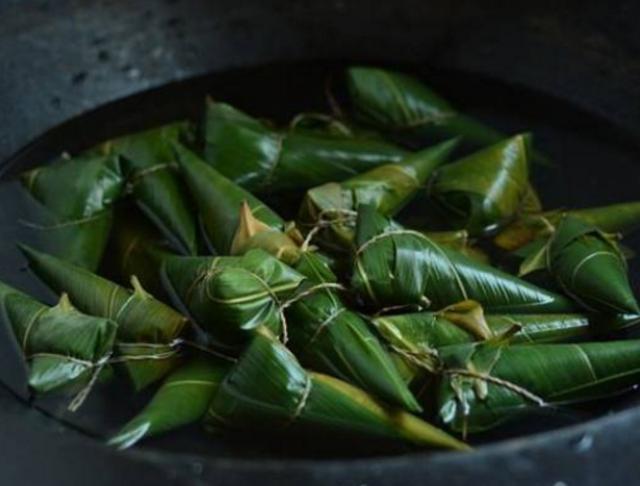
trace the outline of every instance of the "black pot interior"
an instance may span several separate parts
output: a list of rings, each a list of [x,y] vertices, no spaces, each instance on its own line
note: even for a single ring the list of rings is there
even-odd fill
[[[300,111],[327,111],[325,88],[329,80],[340,95],[340,80],[345,64],[332,61],[269,65],[251,69],[238,69],[183,81],[109,104],[52,129],[5,163],[0,202],[4,239],[0,260],[1,278],[34,294],[51,298],[34,277],[24,270],[24,264],[14,247],[16,241],[29,241],[32,235],[22,222],[28,219],[28,198],[20,197],[21,190],[13,180],[16,174],[32,166],[45,163],[63,151],[75,153],[111,137],[184,117],[199,120],[206,95],[229,102],[251,113],[284,122]],[[610,203],[635,199],[638,149],[608,123],[565,102],[539,93],[463,72],[439,70],[400,64],[395,67],[421,76],[463,110],[478,117],[507,132],[532,131],[536,145],[553,159],[554,167],[533,166],[534,180],[547,207],[577,207]],[[143,447],[155,450],[197,454],[203,457],[304,459],[366,458],[419,452],[403,446],[372,442],[334,441],[320,436],[264,440],[253,437],[210,437],[194,426],[147,442]],[[66,410],[68,397],[46,397],[35,400],[31,405],[49,417],[99,440],[114,432],[143,406],[150,394],[134,395],[123,383],[97,388],[80,412],[71,413]],[[474,442],[479,445],[510,437],[542,432],[553,428],[580,423],[621,408],[632,406],[638,400],[632,392],[621,397],[578,409],[548,411],[542,416],[514,423],[494,433],[476,438]],[[5,333],[0,341],[2,361],[0,380],[20,397],[27,397],[23,368],[9,334]],[[631,273],[637,289],[639,283],[638,262],[631,260]],[[640,238],[627,241],[630,247],[640,251]],[[420,217],[420,207],[409,208],[412,217]]]

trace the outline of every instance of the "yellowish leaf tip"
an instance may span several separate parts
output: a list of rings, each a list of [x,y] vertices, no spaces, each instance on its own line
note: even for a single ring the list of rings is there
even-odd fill
[[[248,240],[257,234],[266,231],[270,231],[271,228],[254,216],[251,208],[246,200],[241,203],[238,226],[232,241],[230,252],[232,254],[242,253],[242,250],[245,246]]]
[[[75,311],[75,308],[71,302],[71,301],[68,294],[67,293],[63,293],[60,297],[60,298],[56,307],[61,310],[65,312],[68,312]]]
[[[448,306],[441,311],[442,315],[447,319],[458,326],[466,330],[481,340],[486,340],[492,338],[493,334],[485,319],[484,312],[481,304],[473,300],[465,300],[458,303]]]
[[[153,298],[152,295],[147,292],[143,287],[137,276],[133,275],[132,274],[130,281],[130,282],[135,294],[140,297],[145,299],[149,298]]]

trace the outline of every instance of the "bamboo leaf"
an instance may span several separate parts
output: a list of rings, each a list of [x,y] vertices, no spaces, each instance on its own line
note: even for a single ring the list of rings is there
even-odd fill
[[[29,366],[29,386],[37,393],[43,393],[59,390],[76,388],[89,382],[96,372],[103,376],[108,373],[105,362],[112,353],[117,328],[115,323],[109,319],[94,317],[82,314],[71,305],[65,295],[56,307],[48,307],[27,295],[0,282],[0,295],[5,316]]]
[[[304,370],[290,352],[272,336],[258,333],[232,370],[223,381],[208,411],[207,420],[211,428],[238,429],[267,432],[297,431],[308,430],[387,438],[407,441],[421,446],[460,449],[468,449],[466,445],[427,423],[400,410],[383,407],[369,395],[361,390],[337,379]]]
[[[212,399],[216,392],[220,383],[230,368],[229,362],[214,358],[198,356],[192,359],[168,376],[146,407],[109,440],[109,444],[120,449],[126,449],[145,439],[169,432],[183,426],[200,421],[204,417]]]
[[[304,251],[301,254],[299,259],[294,266],[295,270],[311,281],[318,283],[329,282],[336,283],[338,279],[333,270],[337,265],[335,261],[321,253],[309,251]]]
[[[509,251],[515,251],[537,239],[549,237],[564,215],[577,218],[588,224],[593,225],[605,233],[628,235],[636,230],[640,225],[640,202],[627,202],[604,206],[580,209],[558,209],[541,213],[523,214],[515,221],[506,227],[496,236],[494,241],[499,247]]]
[[[179,177],[176,173],[176,156],[171,144],[190,138],[191,128],[188,122],[177,122],[171,124],[126,136],[108,142],[102,147],[109,153],[119,154],[122,158],[128,175],[131,190],[138,205],[166,236],[176,243],[183,253],[196,255],[197,249],[196,223],[188,196]]]
[[[292,298],[284,313],[286,319],[289,339],[288,345],[306,367],[332,375],[357,386],[391,403],[413,411],[421,411],[420,407],[406,385],[391,359],[376,336],[371,332],[366,321],[359,315],[351,311],[345,306],[335,288],[326,286],[337,281],[334,274],[325,275],[318,272],[315,279],[309,279]],[[306,260],[315,259],[315,254],[310,254]]]
[[[525,250],[524,256],[525,255],[524,259],[520,265],[518,275],[521,277],[547,268],[548,262],[548,251],[549,249],[548,240],[539,239],[541,240],[536,240],[520,250]]]
[[[440,313],[449,321],[465,330],[480,340],[486,340],[491,338],[495,335],[492,330],[488,325],[481,305],[475,301],[469,300],[450,305],[441,310]]]
[[[467,230],[461,229],[463,230],[441,231],[424,231],[425,236],[439,245],[449,248],[461,253],[467,257],[483,263],[490,263],[488,255],[482,250],[474,246]]]
[[[421,233],[404,229],[380,215],[371,206],[359,206],[356,240],[358,249],[355,255],[351,284],[353,289],[365,303],[379,309],[388,307],[403,306],[418,308],[442,308],[460,301],[470,299],[477,301],[490,313],[520,313],[571,312],[572,304],[563,297],[550,292],[484,264],[472,260],[459,253],[438,245]]]
[[[439,169],[429,186],[429,194],[446,212],[453,226],[465,228],[474,236],[502,226],[524,210],[540,210],[539,203],[529,183],[528,154],[529,135],[518,135],[499,142]]]
[[[355,136],[352,127],[340,119],[327,114],[314,112],[302,112],[293,117],[289,123],[288,128],[291,131],[315,132],[321,135],[329,134],[335,136],[343,136],[347,138],[351,138]]]
[[[565,213],[570,216],[583,220],[583,221],[596,227],[605,233],[620,233],[624,235],[628,235],[636,230],[640,227],[640,202],[636,201],[591,208],[567,210]]]
[[[301,228],[311,230],[320,224],[327,223],[327,227],[316,240],[328,240],[329,247],[341,247],[347,251],[351,248],[353,239],[353,220],[345,217],[356,209],[359,204],[372,204],[384,215],[392,216],[402,209],[425,184],[433,171],[445,161],[457,145],[458,140],[453,139],[410,155],[397,163],[380,166],[339,183],[332,182],[310,189],[306,194],[299,212],[298,218]]]
[[[300,258],[302,251],[298,243],[291,238],[288,234],[278,229],[269,226],[254,216],[251,208],[245,200],[241,206],[238,227],[231,244],[230,255],[241,255],[252,249],[261,249],[266,251],[287,264],[294,265]]]
[[[304,276],[314,280],[320,275],[324,275],[328,281],[336,281],[332,268],[339,266],[337,261],[323,254],[317,253],[315,247],[310,246],[308,241],[304,240],[294,225],[290,226],[283,231],[268,226],[254,216],[248,204],[243,202],[240,212],[239,224],[238,229],[234,237],[230,251],[231,255],[242,255],[253,249],[264,250],[281,261],[291,266]]]
[[[172,257],[165,259],[163,273],[174,297],[183,307],[187,309],[196,322],[212,335],[218,345],[231,347],[237,347],[243,344],[258,326],[266,326],[278,334],[282,328],[280,304],[297,289],[305,278],[301,274],[262,250],[252,250],[240,257]]]
[[[357,124],[350,120],[323,113],[313,112],[304,112],[298,114],[292,118],[288,125],[289,131],[297,131],[303,133],[315,133],[324,136],[328,135],[338,137],[366,139],[381,141],[385,140],[383,136],[379,131]]]
[[[567,216],[562,219],[549,243],[547,255],[549,270],[563,289],[585,308],[611,314],[624,313],[638,314],[640,310],[628,280],[626,262],[616,245],[599,230],[577,218]]]
[[[203,161],[195,154],[183,146],[177,144],[173,146],[176,151],[184,179],[197,204],[205,232],[209,242],[220,255],[228,255],[231,248],[233,239],[238,229],[241,204],[245,202],[250,206],[253,215],[268,226],[279,229],[284,229],[284,221],[275,213],[254,196],[222,175]]]
[[[347,85],[356,116],[362,120],[386,131],[408,133],[419,139],[443,137],[463,136],[466,141],[475,146],[482,146],[494,143],[505,137],[501,133],[471,118],[458,113],[449,103],[416,78],[398,72],[362,66],[355,66],[347,69]]]
[[[80,310],[89,314],[111,319],[118,324],[117,347],[119,354],[124,358],[129,358],[123,364],[136,389],[141,389],[163,377],[178,364],[178,357],[173,345],[185,328],[187,319],[165,304],[157,300],[144,291],[135,277],[133,279],[134,290],[129,290],[84,269],[50,255],[38,252],[26,246],[20,246],[28,260],[31,268],[55,293],[67,292]]]
[[[509,251],[515,252],[526,247],[530,244],[536,241],[546,240],[554,231],[558,220],[556,211],[551,212],[535,214],[523,214],[517,219],[505,227],[501,229],[494,239],[494,243],[500,248]]]
[[[443,349],[441,356],[445,366],[444,379],[440,387],[438,400],[441,420],[455,431],[481,432],[513,418],[551,406],[565,405],[583,402],[622,392],[640,381],[640,363],[639,342],[627,341],[582,343],[578,344],[545,344],[521,346],[495,346],[487,344],[460,346]],[[474,386],[479,382],[486,386],[486,396],[479,396]]]
[[[77,264],[94,271],[98,267],[107,243],[112,220],[112,205],[121,196],[124,186],[124,178],[120,160],[117,156],[87,155],[73,158],[62,157],[50,165],[36,168],[22,175],[22,184],[42,206],[39,216],[43,221],[35,221],[32,226],[41,233],[47,249]]]
[[[427,371],[433,374],[438,368],[438,358],[439,350],[448,346],[472,343],[482,338],[466,329],[454,320],[450,319],[451,315],[444,312],[421,312],[375,317],[371,322],[397,356],[404,361],[406,367],[412,370],[409,374],[412,378]],[[581,339],[593,335],[598,328],[612,330],[623,327],[623,324],[595,321],[596,327],[588,316],[580,314],[490,314],[485,316],[486,324],[492,336],[500,337],[509,335],[508,342],[514,344],[547,343]],[[627,324],[632,325],[630,318]]]
[[[205,159],[222,174],[252,192],[304,189],[333,181],[339,181],[377,166],[400,160],[406,155],[405,151],[391,144],[376,140],[351,138],[296,131],[277,131],[227,104],[208,101],[205,125]]]
[[[105,276],[120,283],[129,283],[134,275],[139,280],[143,287],[162,302],[167,300],[166,292],[162,283],[160,271],[163,259],[175,252],[173,248],[150,222],[127,206],[121,211],[117,211],[109,245],[105,255]]]

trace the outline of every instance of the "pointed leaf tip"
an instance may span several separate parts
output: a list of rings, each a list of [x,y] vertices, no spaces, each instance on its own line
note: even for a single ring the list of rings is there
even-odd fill
[[[140,281],[136,275],[132,275],[130,281],[132,287],[136,296],[146,299],[150,299],[155,298],[145,290]]]
[[[64,312],[72,312],[77,311],[71,302],[71,301],[68,294],[66,293],[62,293],[56,307]]]
[[[450,156],[460,144],[461,137],[454,137],[438,144],[426,148],[417,152],[413,153],[398,163],[400,165],[412,167],[416,174],[416,180],[423,186],[435,170],[449,160]]]
[[[239,213],[238,226],[232,240],[230,251],[232,255],[242,254],[246,248],[248,241],[257,234],[267,231],[271,231],[272,228],[254,216],[252,209],[247,200],[243,200],[240,207]]]
[[[16,245],[19,250],[25,257],[30,264],[43,254],[39,252],[30,246],[22,243],[17,243]]]
[[[441,312],[446,319],[466,330],[479,339],[486,340],[493,337],[493,333],[486,321],[483,308],[477,301],[471,300],[467,300],[445,307]]]

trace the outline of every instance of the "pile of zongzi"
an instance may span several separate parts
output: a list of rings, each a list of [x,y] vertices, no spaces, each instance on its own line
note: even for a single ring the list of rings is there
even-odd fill
[[[24,174],[22,184],[46,217],[32,226],[39,235],[36,242],[18,242],[32,272],[59,297],[52,308],[5,284],[0,284],[0,305],[27,365],[32,392],[68,394],[70,411],[80,408],[95,387],[108,380],[128,380],[132,393],[149,388],[155,393],[147,406],[108,440],[120,448],[198,421],[210,432],[245,431],[256,435],[315,433],[410,443],[417,447],[468,449],[467,438],[532,416],[623,392],[640,382],[640,342],[626,337],[640,319],[640,310],[627,274],[627,252],[618,240],[640,225],[640,201],[595,208],[544,208],[530,177],[545,157],[533,149],[530,134],[502,134],[463,114],[416,78],[378,68],[354,67],[347,70],[344,97],[348,107],[335,114],[302,113],[286,126],[256,118],[226,103],[208,99],[201,130],[186,120],[118,138]],[[295,221],[286,221],[271,203],[297,200]],[[413,200],[412,225],[403,224],[403,209]]]

